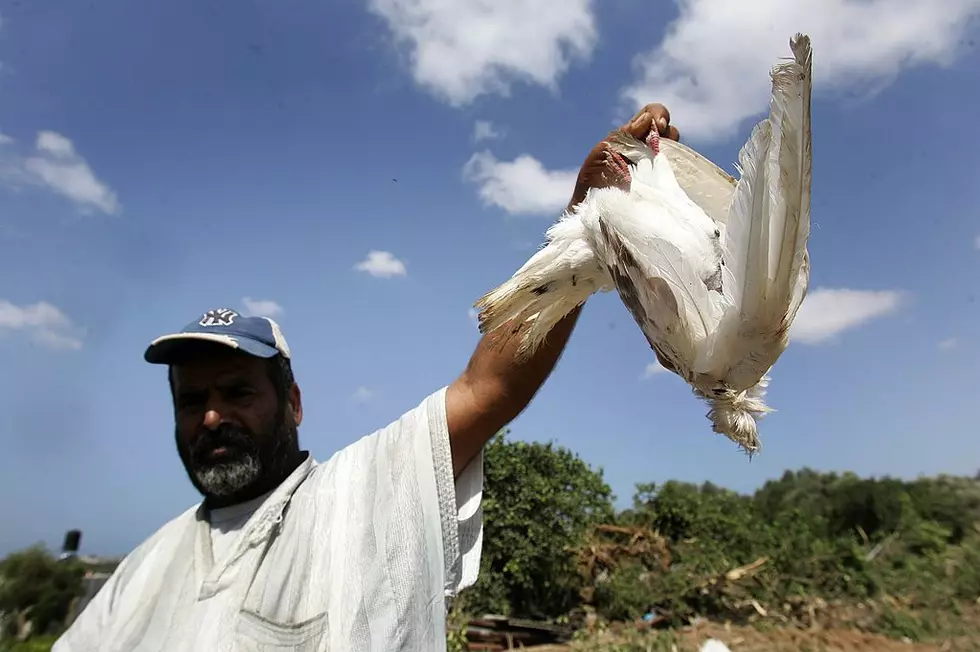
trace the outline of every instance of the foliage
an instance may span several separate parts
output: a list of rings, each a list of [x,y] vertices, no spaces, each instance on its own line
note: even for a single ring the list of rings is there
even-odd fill
[[[589,608],[608,621],[637,619],[645,615],[681,625],[697,616],[737,622],[758,619],[760,613],[806,624],[820,607],[875,604],[859,626],[918,641],[953,627],[955,617],[980,597],[980,478],[942,476],[908,481],[804,470],[788,472],[747,496],[707,483],[699,485],[674,481],[638,485],[632,507],[614,515],[611,494],[600,476],[567,450],[547,445],[512,442],[500,436],[486,449],[486,471],[484,562],[479,583],[466,594],[471,612],[554,619]]]
[[[82,594],[84,570],[81,564],[73,559],[58,561],[44,547],[36,546],[10,555],[0,562],[0,613],[25,615],[32,624],[32,631],[42,635],[58,629],[67,617],[72,601]]]
[[[568,547],[582,538],[590,526],[614,519],[611,490],[601,476],[569,450],[549,444],[508,441],[502,432],[488,444],[484,452],[485,484],[483,504],[485,526],[479,586],[468,598],[468,605],[474,611],[531,618],[554,617],[569,611],[578,603],[582,580],[575,567],[575,560]]]
[[[892,478],[862,479],[852,475],[820,474],[806,469],[766,484],[752,496],[743,496],[709,485],[698,486],[674,482],[639,486],[634,508],[620,515],[620,520],[642,524],[659,532],[669,543],[671,562],[669,569],[623,565],[611,575],[606,590],[596,592],[596,610],[610,618],[632,617],[649,609],[678,624],[698,615],[734,621],[749,619],[762,611],[805,609],[820,601],[838,604],[897,598],[904,607],[882,609],[875,627],[915,639],[934,632],[907,614],[908,609],[923,610],[934,617],[975,601],[980,595],[980,511],[977,506],[980,484],[974,479],[944,477],[906,482]],[[725,572],[756,561],[762,563],[741,581],[724,580]]]
[[[19,642],[14,642],[7,644],[0,642],[0,652],[50,652],[57,637],[48,635],[30,638],[30,640]]]
[[[454,600],[447,616],[447,652],[464,652],[467,648],[467,640],[466,633],[468,617],[467,618],[466,597],[461,595],[459,599]]]

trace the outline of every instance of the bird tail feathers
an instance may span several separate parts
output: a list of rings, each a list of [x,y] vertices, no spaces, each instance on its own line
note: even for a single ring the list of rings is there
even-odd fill
[[[695,393],[708,402],[709,410],[707,416],[712,422],[714,432],[724,435],[740,446],[751,456],[760,450],[761,444],[758,434],[758,421],[773,410],[764,403],[764,395],[770,379],[765,375],[755,386],[743,391],[730,391],[721,396],[711,396],[696,389]]]

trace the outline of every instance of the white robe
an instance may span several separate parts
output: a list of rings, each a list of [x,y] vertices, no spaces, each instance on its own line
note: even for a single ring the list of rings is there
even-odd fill
[[[212,532],[204,510],[197,505],[164,526],[128,556],[90,604],[55,645],[52,652],[297,651],[405,651],[445,650],[446,599],[477,580],[482,539],[482,454],[454,481],[443,388],[392,424],[339,451],[327,462],[319,465],[310,458],[263,501],[241,526],[216,563],[212,558]]]

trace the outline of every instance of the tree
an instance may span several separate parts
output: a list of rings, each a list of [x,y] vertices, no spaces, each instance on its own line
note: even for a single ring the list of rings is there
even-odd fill
[[[569,450],[550,444],[509,441],[501,432],[487,445],[484,453],[485,483],[483,503],[485,532],[479,582],[465,597],[468,611],[489,612],[529,618],[551,618],[565,614],[578,604],[582,580],[576,569],[573,548],[591,526],[614,519],[611,489],[603,479],[601,470],[596,471]]]
[[[84,567],[74,559],[58,561],[44,547],[36,546],[12,554],[0,562],[0,612],[24,615],[32,624],[32,631],[39,634],[46,633],[61,626],[67,617],[72,601],[83,593]]]

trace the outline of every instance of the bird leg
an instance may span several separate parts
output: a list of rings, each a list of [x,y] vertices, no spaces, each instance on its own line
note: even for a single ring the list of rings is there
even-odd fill
[[[651,128],[650,132],[647,137],[645,142],[652,151],[655,157],[659,154],[659,143],[660,137],[655,123]]]

